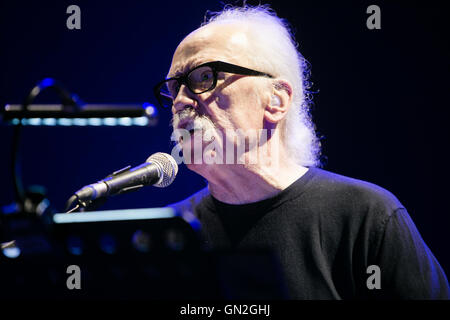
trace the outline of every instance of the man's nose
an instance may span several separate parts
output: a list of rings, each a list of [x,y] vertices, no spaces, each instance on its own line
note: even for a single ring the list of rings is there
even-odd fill
[[[174,113],[180,111],[185,108],[190,106],[194,108],[198,108],[198,103],[196,99],[196,95],[194,94],[183,84],[184,85],[181,85],[180,89],[176,97],[173,102],[173,108]]]

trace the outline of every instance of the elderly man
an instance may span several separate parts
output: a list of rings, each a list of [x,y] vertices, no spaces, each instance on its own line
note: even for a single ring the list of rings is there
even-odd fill
[[[156,86],[155,91],[160,103],[170,106],[173,114],[174,138],[182,151],[187,166],[208,180],[208,188],[173,206],[180,210],[193,212],[201,222],[205,242],[211,249],[225,248],[239,250],[268,247],[278,257],[291,299],[352,299],[359,298],[444,299],[449,297],[448,281],[438,262],[422,239],[404,207],[392,194],[376,185],[331,173],[317,167],[320,148],[309,114],[306,96],[307,85],[305,60],[298,51],[287,26],[268,7],[253,7],[235,8],[230,7],[223,10],[185,38],[176,49],[167,79]],[[257,134],[239,134],[235,132],[252,132]]]

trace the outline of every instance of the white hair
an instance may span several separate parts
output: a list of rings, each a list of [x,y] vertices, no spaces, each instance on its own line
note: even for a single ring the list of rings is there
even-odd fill
[[[271,74],[277,78],[288,80],[293,87],[293,96],[292,103],[286,117],[281,136],[288,152],[290,157],[302,166],[320,166],[320,142],[315,133],[315,127],[310,116],[310,106],[311,100],[308,92],[309,86],[308,78],[309,72],[308,63],[297,49],[298,45],[286,21],[278,17],[274,11],[267,5],[235,7],[227,4],[221,12],[208,12],[202,27],[210,24],[227,23],[243,23],[253,43],[253,47],[257,53],[249,58],[261,71]]]

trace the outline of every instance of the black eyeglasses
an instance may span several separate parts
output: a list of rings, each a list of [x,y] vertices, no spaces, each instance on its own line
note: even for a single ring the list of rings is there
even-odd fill
[[[173,77],[162,81],[154,87],[154,93],[161,106],[166,107],[172,107],[173,101],[176,97],[182,84],[184,84],[193,94],[200,94],[212,90],[216,87],[218,72],[225,72],[242,75],[255,76],[265,76],[273,79],[273,76],[269,74],[253,70],[243,67],[228,63],[219,61],[215,61],[202,64],[189,71],[189,72],[179,77]]]

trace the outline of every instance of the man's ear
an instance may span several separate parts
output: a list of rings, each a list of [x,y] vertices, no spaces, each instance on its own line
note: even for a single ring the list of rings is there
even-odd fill
[[[286,115],[291,103],[292,99],[292,92],[293,92],[291,84],[285,80],[278,79],[273,83],[273,87],[272,94],[266,107],[264,112],[264,116],[265,120],[271,123],[277,123],[281,121]]]

